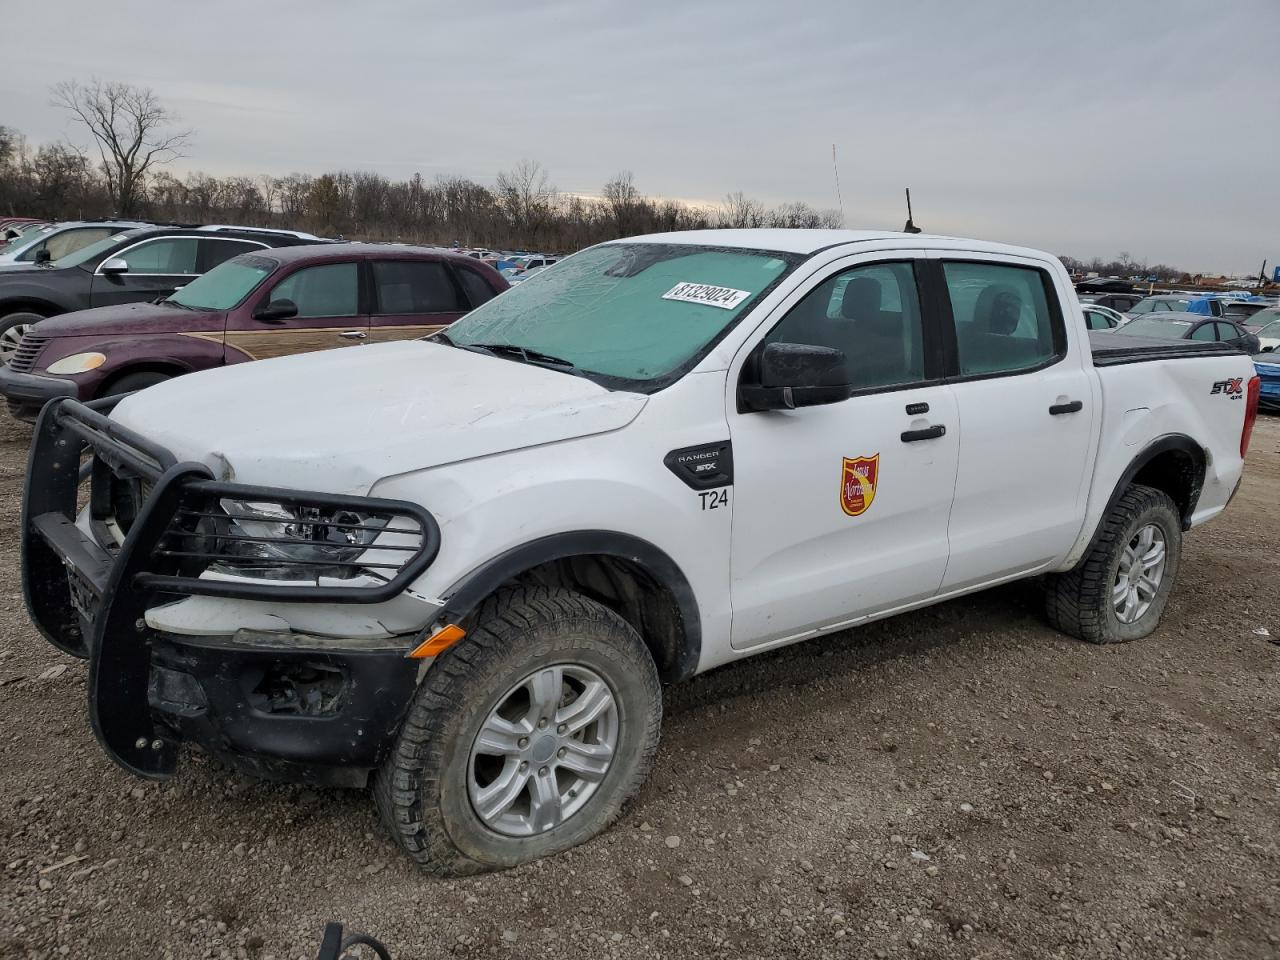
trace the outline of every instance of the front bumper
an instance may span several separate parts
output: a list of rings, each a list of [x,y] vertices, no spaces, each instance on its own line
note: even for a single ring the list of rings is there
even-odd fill
[[[42,409],[50,400],[62,397],[75,398],[79,396],[79,386],[71,380],[36,374],[15,372],[5,366],[0,368],[0,395],[4,396],[11,415],[18,419],[34,422]]]
[[[312,782],[357,783],[382,759],[412,694],[418,665],[402,656],[409,643],[370,650],[366,643],[242,631],[231,637],[196,638],[163,633],[146,625],[147,609],[187,596],[204,595],[293,602],[377,603],[398,595],[431,563],[439,546],[439,528],[428,512],[405,502],[285,491],[213,481],[203,464],[177,462],[171,453],[104,416],[114,399],[87,406],[65,399],[50,403],[40,415],[31,447],[22,517],[22,571],[24,598],[33,621],[53,645],[90,661],[89,712],[95,735],[112,759],[135,774],[160,780],[175,772],[181,742],[191,741],[258,774]],[[188,544],[208,542],[210,535],[177,528],[205,515],[225,496],[348,510],[370,510],[419,524],[421,547],[373,587],[210,579],[193,569],[209,557]],[[89,479],[88,525],[94,532],[127,525],[127,535],[117,548],[108,537],[87,535],[75,521],[82,480]],[[126,512],[110,498],[123,487],[137,493]],[[93,455],[84,469],[79,463],[86,450]]]

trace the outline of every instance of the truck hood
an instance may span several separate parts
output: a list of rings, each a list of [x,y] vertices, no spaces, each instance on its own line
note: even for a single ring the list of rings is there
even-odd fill
[[[223,313],[184,309],[176,306],[147,303],[131,303],[87,309],[60,315],[41,321],[36,325],[38,334],[47,337],[135,335],[151,333],[197,331],[221,331],[223,327]]]
[[[647,402],[645,395],[607,390],[592,381],[561,372],[424,341],[412,341],[353,347],[237,365],[176,378],[127,398],[112,412],[112,418],[169,448],[179,459],[205,462],[219,479],[345,494],[365,494],[379,479],[458,461],[615,430],[631,422]]]

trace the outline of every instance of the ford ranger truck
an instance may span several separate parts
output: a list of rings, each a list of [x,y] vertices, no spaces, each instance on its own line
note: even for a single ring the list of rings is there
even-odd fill
[[[658,745],[664,684],[764,651],[1021,578],[1045,577],[1049,624],[1094,644],[1134,640],[1154,631],[1177,578],[1183,533],[1221,513],[1239,485],[1260,383],[1248,358],[1220,343],[1088,334],[1066,270],[1049,254],[986,242],[885,232],[730,230],[644,236],[585,249],[424,340],[362,346],[205,371],[92,405],[57,398],[43,410],[33,438],[22,523],[24,593],[31,617],[54,646],[90,660],[89,719],[104,750],[139,777],[170,778],[186,745],[265,778],[371,788],[387,829],[426,871],[449,876],[512,866],[583,843],[615,820],[643,782]]]

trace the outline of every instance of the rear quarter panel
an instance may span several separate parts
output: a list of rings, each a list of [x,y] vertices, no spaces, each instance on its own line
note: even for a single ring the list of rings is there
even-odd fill
[[[1130,465],[1152,444],[1167,436],[1184,435],[1203,448],[1206,463],[1204,484],[1190,518],[1193,526],[1212,518],[1224,509],[1242,474],[1243,464],[1239,449],[1243,425],[1248,381],[1253,374],[1252,364],[1245,355],[1226,355],[1126,364],[1097,368],[1102,390],[1103,423],[1083,533],[1064,566],[1069,568],[1083,555],[1117,487]],[[1214,384],[1241,378],[1245,391],[1214,393]]]

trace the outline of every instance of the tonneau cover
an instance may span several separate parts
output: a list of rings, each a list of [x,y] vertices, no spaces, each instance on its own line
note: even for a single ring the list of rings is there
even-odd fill
[[[1236,354],[1242,352],[1226,343],[1211,341],[1174,340],[1161,338],[1118,334],[1107,331],[1090,331],[1089,339],[1094,365],[1098,367],[1153,361]]]

